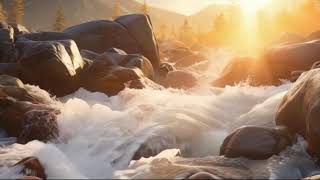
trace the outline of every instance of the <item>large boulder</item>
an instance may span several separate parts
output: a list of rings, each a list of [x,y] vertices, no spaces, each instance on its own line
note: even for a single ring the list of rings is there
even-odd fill
[[[121,25],[112,21],[104,20],[100,20],[96,21],[93,21],[74,26],[67,29],[63,32],[65,33],[71,36],[71,37],[77,44],[80,50],[89,50],[98,53],[102,53],[113,47],[121,49],[129,53],[135,53],[139,52],[136,40],[131,37],[127,30]]]
[[[320,40],[316,40],[312,41],[308,41],[308,42],[286,45],[279,46],[272,48],[266,53],[264,58],[266,63],[270,66],[271,72],[279,78],[284,78],[284,79],[288,77],[292,71],[301,70],[309,70],[316,61],[319,61],[320,57]]]
[[[152,27],[150,19],[146,15],[140,14],[132,14],[134,15],[123,16],[118,18],[114,21],[103,20],[93,21],[74,26],[69,28],[64,31],[64,33],[68,34],[77,44],[81,50],[89,50],[98,53],[103,53],[109,49],[115,47],[123,50],[129,54],[141,54],[151,61],[151,62],[156,72],[159,68],[159,55],[157,43],[154,36]]]
[[[144,14],[130,14],[132,15],[121,16],[119,17],[114,21],[124,26],[128,31],[131,36],[137,41],[141,54],[143,55],[150,60],[155,70],[158,71],[160,63],[159,51],[157,42],[153,31],[153,27],[151,22],[150,17]]]
[[[306,138],[308,142],[308,151],[313,155],[319,158],[320,156],[320,131],[319,133],[320,125],[319,117],[320,115],[320,103],[319,99],[320,89],[320,69],[315,69],[310,71],[303,74],[288,92],[284,98],[279,106],[278,111],[276,115],[276,124],[278,125],[287,126],[292,134],[299,134]]]
[[[263,85],[277,85],[281,84],[283,80],[290,80],[292,76],[292,72],[309,70],[315,62],[319,61],[320,57],[320,40],[311,41],[302,43],[285,45],[280,45],[272,48],[267,51],[264,56],[259,59],[255,60],[248,58],[243,58],[237,59],[231,62],[224,70],[222,74],[218,79],[213,82],[213,85],[216,86],[223,87],[227,85],[232,85],[249,79],[249,83],[256,86]],[[292,78],[293,80],[296,78]]]
[[[287,129],[282,127],[273,129],[261,127],[251,126],[246,126],[238,129],[231,133],[224,141],[221,147],[220,151],[220,155],[224,155],[225,157],[232,158],[244,157],[255,160],[260,160],[267,159],[273,155],[277,154],[283,150],[292,143],[292,139]]]
[[[101,54],[95,53],[91,51],[86,50],[82,50],[81,53],[84,58],[95,61],[103,61],[111,66],[120,66],[130,68],[138,68],[142,71],[145,76],[152,80],[154,79],[154,72],[153,67],[149,60],[143,56],[139,54],[128,54],[120,49],[112,48],[107,51]]]
[[[59,96],[63,96],[72,93],[80,87],[80,83],[79,76],[80,72],[85,65],[85,64],[74,41],[70,40],[66,40],[62,41],[22,41],[16,43],[16,47],[20,53],[18,59],[18,69],[19,74],[18,76],[23,82],[28,84],[37,85],[41,88],[46,90],[55,95]],[[15,75],[14,73],[9,75]]]
[[[5,130],[9,136],[17,137],[17,141],[20,143],[26,143],[33,140],[47,141],[56,138],[58,134],[57,116],[60,112],[53,106],[48,98],[49,97],[46,93],[42,92],[35,87],[30,86],[26,86],[18,79],[10,76],[4,75],[0,75],[0,105],[1,109],[0,116],[0,128]]]

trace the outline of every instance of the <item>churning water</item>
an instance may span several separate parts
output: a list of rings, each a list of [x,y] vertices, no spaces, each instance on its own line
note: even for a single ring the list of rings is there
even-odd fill
[[[218,155],[221,143],[230,131],[243,125],[255,125],[274,126],[274,118],[277,107],[285,93],[290,88],[291,84],[287,84],[277,87],[251,87],[244,84],[223,89],[210,87],[204,77],[198,87],[187,91],[171,89],[159,90],[148,88],[142,90],[126,89],[117,96],[109,97],[101,93],[92,93],[80,88],[76,93],[60,99],[59,105],[62,112],[58,119],[60,134],[58,141],[46,144],[36,141],[31,142],[25,145],[14,144],[0,149],[0,178],[12,178],[17,177],[16,170],[7,167],[12,162],[28,156],[35,156],[39,158],[46,170],[47,178],[113,178],[116,171],[126,169],[132,157],[142,143],[155,150],[172,149],[178,149],[189,157],[201,157]],[[269,162],[270,178],[299,178],[317,169],[305,152],[303,139],[280,156],[272,157]],[[0,140],[4,144],[10,144],[11,139],[5,138]]]

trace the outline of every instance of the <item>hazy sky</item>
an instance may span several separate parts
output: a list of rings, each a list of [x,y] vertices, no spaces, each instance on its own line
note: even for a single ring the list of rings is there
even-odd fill
[[[189,15],[196,12],[209,5],[209,4],[218,3],[225,3],[229,1],[230,0],[147,0],[148,4],[159,7],[167,9],[178,12],[184,14]],[[137,0],[140,1],[144,1],[142,0]]]

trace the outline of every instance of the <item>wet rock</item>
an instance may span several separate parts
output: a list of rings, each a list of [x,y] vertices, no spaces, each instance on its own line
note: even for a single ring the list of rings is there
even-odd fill
[[[55,108],[48,103],[50,103],[47,99],[46,94],[42,95],[38,93],[36,95],[36,90],[30,89],[33,87],[26,87],[19,79],[5,75],[0,75],[0,105],[1,109],[0,116],[0,128],[5,130],[9,136],[17,137],[17,141],[20,143],[26,143],[33,140],[47,141],[56,138],[58,134],[58,126],[56,120],[57,116],[60,112]]]
[[[1,111],[0,116],[0,127],[6,131],[8,135],[16,137],[18,142],[23,144],[33,140],[37,140],[45,142],[57,138],[58,134],[57,116],[60,112],[58,110],[49,106],[41,104],[34,104],[29,102],[23,101],[17,101],[13,99],[0,97],[0,102]]]
[[[149,59],[153,66],[156,71],[158,71],[160,63],[159,51],[157,42],[153,31],[153,27],[151,22],[150,17],[143,14],[130,14],[132,15],[121,16],[119,17],[114,21],[124,26],[128,31],[131,36],[137,41],[139,49],[140,49],[140,53],[148,59]]]
[[[28,84],[37,85],[41,88],[48,91],[53,94],[59,96],[63,96],[72,93],[80,87],[79,82],[80,84],[79,76],[80,72],[85,65],[83,60],[79,52],[76,44],[71,40],[67,40],[63,41],[29,41],[17,42],[16,46],[21,53],[19,57],[19,77],[23,82]]]
[[[179,70],[177,71],[172,71],[167,74],[167,77],[166,77],[159,83],[165,87],[169,88],[169,87],[173,88],[182,89],[189,89],[194,87],[198,84],[198,80],[193,73],[186,71]]]
[[[226,157],[230,158],[234,158],[243,157],[255,160],[260,160],[267,159],[272,156],[279,153],[285,149],[289,145],[292,143],[292,139],[287,129],[283,128],[279,128],[273,129],[260,127],[250,126],[246,126],[238,129],[231,133],[224,141],[220,149],[220,155],[224,155]]]
[[[112,48],[107,51],[107,52],[100,54],[95,53],[87,50],[82,50],[81,52],[82,56],[88,59],[96,61],[104,61],[105,66],[106,65],[115,66],[120,66],[130,68],[138,68],[142,71],[145,76],[152,80],[154,79],[154,72],[153,67],[149,60],[143,56],[138,54],[128,54],[120,49]]]
[[[25,101],[30,102],[36,104],[49,104],[53,103],[53,101],[48,93],[34,86],[26,85],[24,85],[20,79],[11,76],[5,75],[0,75],[0,89],[1,95],[0,97],[6,97],[8,96],[13,98],[16,100],[21,101]]]
[[[29,157],[20,161],[13,166],[22,168],[20,172],[18,172],[24,176],[23,179],[47,179],[44,167],[42,165],[38,159],[34,157]]]
[[[118,66],[110,66],[109,62],[101,61],[94,61],[87,70],[82,73],[82,87],[90,91],[97,92],[102,92],[108,95],[115,95],[126,88],[126,87],[131,88],[135,88],[140,89],[145,87],[141,79],[145,78],[141,70],[137,68],[129,68]]]
[[[320,105],[319,101],[320,87],[320,69],[314,69],[303,74],[288,92],[283,99],[279,106],[276,116],[276,124],[278,125],[287,126],[292,134],[299,134],[306,138],[308,145],[308,150],[310,154],[319,158],[320,156],[320,135],[319,131],[320,125],[319,121]]]

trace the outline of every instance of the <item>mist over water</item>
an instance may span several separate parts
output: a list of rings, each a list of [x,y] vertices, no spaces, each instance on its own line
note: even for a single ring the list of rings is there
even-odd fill
[[[202,157],[218,155],[220,146],[225,137],[234,129],[244,125],[257,125],[274,126],[274,118],[277,107],[285,93],[290,88],[291,84],[287,83],[277,87],[250,87],[244,83],[239,85],[222,89],[209,86],[208,80],[215,76],[223,66],[212,65],[208,72],[200,75],[201,82],[196,88],[189,90],[178,90],[174,89],[156,90],[149,88],[140,90],[126,89],[116,96],[109,97],[101,93],[94,93],[81,89],[74,93],[59,100],[58,105],[61,110],[58,120],[60,135],[57,141],[46,144],[36,141],[31,142],[25,145],[14,144],[0,149],[0,178],[17,177],[17,170],[8,168],[10,163],[28,156],[37,156],[43,165],[49,178],[113,178],[116,171],[126,169],[135,153],[143,143],[153,150],[174,149],[179,149],[182,155],[188,157]],[[286,154],[270,159],[270,168],[271,178],[284,177],[290,177],[308,174],[310,170],[301,170],[302,166],[297,163],[309,164],[310,169],[314,168],[312,161],[307,156],[302,145],[293,147],[297,159],[285,161]],[[226,57],[222,62],[226,62],[228,58],[223,51],[218,51],[212,59],[212,63],[217,63],[219,57]],[[298,173],[287,176],[293,168]],[[5,138],[0,140],[3,144],[11,139]]]

